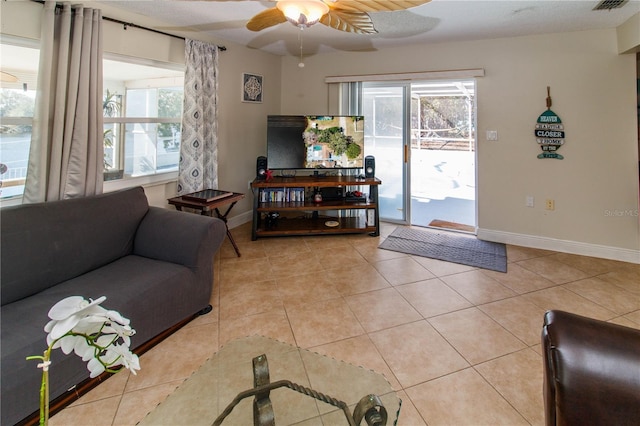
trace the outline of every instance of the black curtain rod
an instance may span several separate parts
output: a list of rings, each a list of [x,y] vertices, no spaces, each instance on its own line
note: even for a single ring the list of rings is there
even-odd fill
[[[123,25],[123,29],[125,30],[129,27],[145,30],[150,32],[184,40],[186,39],[183,37],[146,27],[116,19],[104,16],[101,16],[103,20]],[[220,51],[225,51],[227,50],[226,46],[221,46],[219,45],[217,46]],[[31,0],[44,5],[45,1],[43,0]],[[56,4],[57,9],[62,5]]]
[[[103,16],[102,19],[107,21],[112,22],[123,25],[124,31],[129,27],[140,29],[167,36],[185,40],[185,38],[180,36],[164,32],[150,28],[141,26],[136,24],[123,21],[109,17]],[[224,46],[217,45],[218,49],[221,51],[225,51],[228,49]]]

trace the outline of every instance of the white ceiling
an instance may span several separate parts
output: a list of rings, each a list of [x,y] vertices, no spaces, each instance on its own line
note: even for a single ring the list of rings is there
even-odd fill
[[[640,0],[630,0],[618,10],[593,11],[599,0],[524,0],[497,1],[471,0],[432,0],[431,2],[405,11],[371,13],[371,17],[379,33],[374,35],[362,35],[342,32],[318,24],[303,31],[304,56],[335,51],[365,51],[401,45],[497,38],[598,29],[615,28],[640,11]],[[129,21],[137,25],[136,14],[142,15],[145,21],[149,18],[158,23],[154,28],[165,32],[196,38],[196,32],[203,32],[224,44],[225,40],[280,55],[300,55],[299,30],[287,22],[256,33],[245,29],[245,23],[254,15],[275,5],[275,1],[227,0],[190,1],[160,0],[125,1],[99,1],[111,8],[126,10]]]

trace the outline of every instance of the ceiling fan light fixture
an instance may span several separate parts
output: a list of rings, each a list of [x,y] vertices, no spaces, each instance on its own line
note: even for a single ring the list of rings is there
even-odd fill
[[[319,21],[325,14],[329,12],[329,7],[321,0],[279,0],[276,6],[284,14],[288,21],[300,28],[310,27]]]

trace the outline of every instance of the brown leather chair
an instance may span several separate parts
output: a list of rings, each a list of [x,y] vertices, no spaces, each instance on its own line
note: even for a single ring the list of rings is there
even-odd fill
[[[545,314],[542,335],[544,366],[544,397],[546,425],[617,425],[640,425],[640,330],[600,321],[561,311],[550,311]]]

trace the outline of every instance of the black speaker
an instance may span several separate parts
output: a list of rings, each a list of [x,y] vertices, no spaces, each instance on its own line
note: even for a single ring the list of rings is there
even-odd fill
[[[259,180],[265,180],[266,178],[266,173],[268,169],[267,162],[267,157],[262,156],[258,156],[257,159],[256,174],[256,178]]]
[[[344,193],[342,187],[322,187],[320,191],[323,201],[338,201],[344,199]]]
[[[375,176],[375,160],[374,156],[366,156],[364,160],[364,170],[365,178],[374,178]]]

